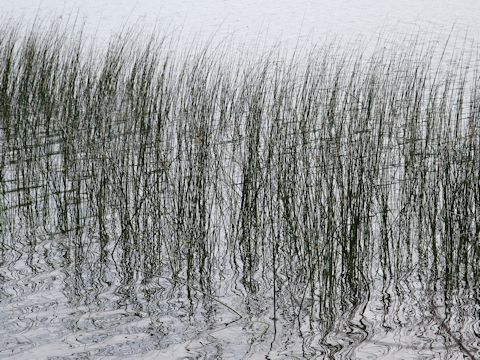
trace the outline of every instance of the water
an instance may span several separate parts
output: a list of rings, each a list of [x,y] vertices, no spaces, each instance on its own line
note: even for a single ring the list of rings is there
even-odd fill
[[[392,34],[397,36],[414,32],[437,34],[444,41],[453,28],[461,34],[477,37],[480,32],[480,26],[477,20],[480,16],[480,3],[475,0],[425,0],[421,1],[401,0],[387,0],[380,2],[373,0],[314,1],[308,0],[289,1],[285,0],[239,1],[231,0],[177,1],[121,0],[117,1],[71,0],[19,0],[15,2],[0,0],[0,14],[7,18],[18,18],[22,16],[25,21],[30,21],[36,16],[40,18],[49,18],[56,17],[65,19],[69,16],[87,23],[90,33],[104,39],[111,33],[123,29],[124,24],[135,24],[135,28],[143,28],[148,35],[155,27],[172,30],[177,34],[180,30],[189,41],[194,37],[209,38],[214,32],[218,38],[232,37],[250,45],[259,41],[268,45],[280,43],[288,47],[294,47],[298,42],[310,45],[326,38],[335,38],[348,39],[360,37],[375,41],[380,34]]]
[[[303,60],[287,72],[283,64],[271,63],[264,74],[259,64],[235,78],[236,63],[227,56],[211,54],[221,64],[209,74],[176,60],[170,72],[150,74],[147,66],[131,77],[131,67],[117,60],[101,69],[90,63],[49,68],[41,50],[33,54],[32,73],[46,75],[29,77],[28,56],[18,56],[9,87],[1,87],[0,318],[0,359],[116,358],[187,359],[465,359],[480,358],[479,253],[479,204],[480,135],[478,94],[474,93],[478,72],[474,46],[455,35],[463,54],[447,50],[440,73],[424,59],[439,58],[442,48],[429,55],[427,41],[388,53],[385,58],[361,61],[357,72],[353,63],[340,68],[342,52],[321,50],[309,82]],[[453,22],[459,19],[457,31],[475,38],[477,3],[417,3],[406,6],[399,1],[376,4],[346,2],[336,5],[293,7],[291,3],[233,4],[222,2],[166,4],[149,14],[172,20],[172,26],[191,24],[185,31],[238,35],[254,41],[257,27],[268,27],[267,43],[283,39],[288,47],[304,35],[307,42],[325,29],[349,38],[352,32],[374,38],[381,32],[389,40],[391,20],[409,34],[410,22],[423,28],[432,17],[439,39],[447,38]],[[79,15],[102,29],[99,36],[119,26],[117,22],[144,14],[154,4],[84,3]],[[78,4],[43,1],[41,11],[67,12]],[[13,9],[5,3],[4,11],[32,13],[32,1]],[[145,66],[157,60],[141,57]],[[0,55],[3,75],[6,63]],[[386,71],[389,62],[396,71]],[[179,77],[182,68],[189,76]]]

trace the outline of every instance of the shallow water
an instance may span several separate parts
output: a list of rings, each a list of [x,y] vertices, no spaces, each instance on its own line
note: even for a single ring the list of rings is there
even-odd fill
[[[372,283],[365,294],[344,311],[331,314],[336,324],[333,331],[322,339],[316,329],[315,321],[322,322],[321,315],[314,320],[312,329],[307,323],[297,327],[295,316],[284,309],[275,322],[271,317],[272,300],[267,289],[260,288],[257,294],[246,294],[233,277],[212,285],[216,298],[241,312],[241,318],[220,303],[194,292],[189,299],[183,287],[159,276],[142,273],[136,266],[142,259],[116,259],[103,253],[94,239],[81,245],[63,235],[52,235],[34,240],[36,244],[19,247],[14,251],[2,250],[0,318],[2,324],[0,346],[0,357],[8,359],[104,358],[137,357],[157,359],[290,359],[294,358],[383,359],[463,359],[478,355],[480,343],[479,336],[478,305],[475,291],[460,290],[449,296],[448,319],[445,323],[446,314],[444,289],[426,290],[419,274],[412,273],[396,283],[397,289],[382,287],[382,275],[372,276]]]
[[[445,41],[453,29],[461,36],[479,37],[480,27],[478,20],[480,16],[480,3],[475,0],[424,0],[420,1],[404,0],[345,0],[341,1],[329,0],[316,1],[306,0],[265,0],[259,1],[249,0],[239,1],[235,0],[169,1],[138,0],[133,2],[128,0],[81,0],[18,0],[14,2],[7,0],[0,0],[0,15],[9,18],[17,19],[21,16],[28,23],[35,17],[50,19],[54,16],[65,20],[69,17],[81,22],[86,22],[89,33],[105,40],[112,32],[123,30],[125,24],[134,24],[135,29],[143,29],[145,34],[150,34],[153,29],[171,30],[176,33],[182,32],[187,42],[193,39],[209,39],[214,34],[217,39],[232,38],[239,42],[244,42],[248,45],[267,46],[278,44],[290,48],[300,45],[310,46],[326,39],[338,38],[350,40],[360,38],[369,41],[375,42],[379,36],[387,34],[396,37],[413,33],[431,33],[439,37],[441,42]]]
[[[308,298],[299,318],[285,307],[273,320],[271,289],[260,286],[256,294],[247,294],[234,275],[211,284],[215,298],[240,312],[241,318],[222,304],[193,290],[189,297],[184,287],[165,278],[140,271],[141,256],[132,254],[130,258],[112,257],[107,249],[101,250],[96,239],[81,242],[63,235],[53,235],[27,240],[35,243],[2,251],[0,313],[0,357],[8,359],[113,358],[177,359],[330,359],[463,359],[476,358],[479,348],[478,291],[460,289],[449,295],[447,303],[444,296],[445,288],[427,289],[421,275],[413,272],[387,288],[383,285],[382,274],[371,275],[371,286],[343,311],[336,311],[325,318],[336,324],[324,338],[319,331],[323,318],[322,314],[314,315],[309,322]]]

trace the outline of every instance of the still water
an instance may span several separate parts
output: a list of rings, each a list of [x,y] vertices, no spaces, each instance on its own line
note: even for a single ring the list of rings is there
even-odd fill
[[[309,0],[290,1],[286,0],[205,0],[201,1],[185,0],[181,1],[121,0],[116,1],[110,0],[18,0],[14,1],[0,0],[0,17],[5,18],[22,19],[23,22],[30,22],[35,18],[74,18],[81,22],[85,22],[91,34],[104,39],[114,32],[123,29],[125,24],[132,24],[144,30],[146,34],[159,29],[165,29],[184,34],[186,39],[194,37],[207,38],[215,34],[219,38],[232,37],[239,41],[251,44],[259,41],[268,45],[280,43],[285,46],[292,47],[296,45],[317,43],[319,39],[338,37],[342,39],[361,38],[374,41],[381,33],[397,37],[403,34],[415,32],[435,34],[445,40],[453,29],[461,34],[476,37],[480,34],[480,3],[475,0],[424,0],[420,1],[404,0],[344,0],[340,1],[330,0],[315,1]]]
[[[1,103],[0,158],[0,359],[144,358],[149,359],[474,359],[480,356],[480,244],[480,132],[479,63],[474,51],[480,3],[473,1],[297,2],[247,1],[167,2],[19,1],[14,4],[0,0],[5,19],[24,16],[27,24],[35,14],[66,17],[74,13],[87,24],[87,38],[97,36],[100,42],[124,23],[140,23],[146,34],[160,23],[171,30],[181,27],[185,37],[232,36],[227,44],[198,54],[156,55],[148,48],[132,51],[107,50],[104,63],[87,54],[81,61],[67,44],[44,41],[48,35],[28,45],[20,38],[11,58],[7,41],[0,42]],[[284,44],[289,49],[301,40],[307,52],[291,61],[265,55],[245,61],[227,55],[240,39],[244,44]],[[360,36],[372,41],[380,34],[391,43],[388,52],[375,51],[370,59],[340,43],[308,53],[307,43]],[[460,45],[447,51],[428,40],[446,41]],[[392,51],[395,35],[412,42]],[[445,66],[440,69],[431,59],[440,59]]]

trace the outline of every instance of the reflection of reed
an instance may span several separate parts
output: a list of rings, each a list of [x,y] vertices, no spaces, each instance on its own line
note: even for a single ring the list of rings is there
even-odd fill
[[[169,279],[179,279],[192,303],[200,293],[241,314],[214,295],[220,283],[238,277],[246,303],[259,296],[272,301],[274,321],[286,314],[325,336],[335,328],[339,315],[360,310],[371,295],[372,283],[380,278],[383,293],[401,292],[398,284],[418,275],[426,289],[452,294],[459,288],[476,289],[479,278],[480,187],[479,183],[480,155],[478,67],[467,67],[467,52],[441,65],[446,69],[438,76],[431,68],[431,52],[417,45],[421,60],[414,49],[364,60],[357,54],[333,53],[328,48],[279,62],[270,55],[240,64],[222,56],[228,48],[212,51],[207,48],[184,57],[171,54],[154,41],[142,46],[125,39],[112,42],[100,60],[82,46],[82,42],[46,33],[32,33],[22,40],[13,28],[3,28],[0,36],[1,222],[3,236],[2,249],[15,248],[14,233],[63,233],[81,243],[86,233],[99,236],[103,256],[109,252],[120,259],[120,269],[137,269]]]

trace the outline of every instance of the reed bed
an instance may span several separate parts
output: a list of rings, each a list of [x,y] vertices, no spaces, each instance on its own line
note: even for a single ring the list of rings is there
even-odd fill
[[[200,292],[214,298],[221,282],[234,280],[247,297],[264,296],[272,302],[272,318],[290,317],[326,333],[334,326],[334,313],[354,312],[379,278],[383,289],[395,288],[411,274],[417,273],[426,292],[441,289],[447,295],[462,289],[478,289],[480,272],[480,79],[478,58],[466,47],[452,54],[418,41],[387,52],[380,47],[369,56],[329,45],[283,57],[278,51],[236,59],[229,55],[231,44],[192,47],[187,51],[176,51],[168,37],[143,43],[128,37],[113,38],[103,52],[89,46],[80,35],[72,36],[56,29],[23,33],[14,26],[4,26],[0,33],[0,153],[2,250],[35,241],[35,234],[65,234],[65,239],[98,239],[101,251],[143,271],[145,277],[161,276],[181,282],[191,298]]]

